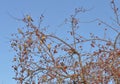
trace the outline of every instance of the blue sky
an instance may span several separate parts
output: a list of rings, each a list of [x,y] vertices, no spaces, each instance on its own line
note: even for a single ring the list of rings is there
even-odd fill
[[[100,18],[105,21],[112,22],[108,20],[112,17],[109,0],[0,0],[0,23],[1,21],[0,28],[0,60],[1,58],[0,63],[1,68],[0,71],[0,84],[16,84],[16,83],[12,78],[14,75],[12,68],[11,69],[12,63],[12,59],[14,55],[13,51],[10,47],[9,40],[11,38],[10,35],[11,34],[17,31],[17,28],[22,27],[25,25],[21,22],[17,21],[11,17],[10,16],[9,14],[19,18],[23,18],[24,15],[28,14],[32,16],[36,21],[36,24],[41,13],[44,13],[45,17],[44,21],[44,25],[49,25],[50,27],[49,32],[53,32],[57,30],[57,32],[61,34],[62,32],[65,28],[62,26],[63,27],[58,27],[59,25],[63,23],[64,19],[69,17],[69,15],[73,14],[75,8],[82,7],[88,8],[86,9],[92,8],[92,10],[87,12],[84,14],[79,15],[80,19],[80,21],[88,21],[92,20],[96,18]],[[98,30],[102,31],[100,30],[102,29],[96,29],[97,24],[93,23],[89,24],[81,24],[81,30],[82,30],[81,34],[86,35],[88,31],[89,32],[95,32]],[[101,34],[101,32],[98,32],[98,34]],[[87,28],[87,32],[86,30]]]

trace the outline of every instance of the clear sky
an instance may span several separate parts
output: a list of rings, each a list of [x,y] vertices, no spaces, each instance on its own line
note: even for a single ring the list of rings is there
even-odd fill
[[[62,33],[64,29],[64,27],[57,27],[61,24],[62,24],[65,19],[66,18],[67,18],[72,14],[73,14],[75,8],[82,7],[84,7],[88,9],[92,9],[92,10],[80,15],[80,21],[88,21],[92,20],[96,18],[100,18],[103,20],[110,22],[109,20],[112,15],[111,12],[109,0],[0,0],[0,39],[0,67],[1,65],[0,72],[0,84],[16,84],[16,83],[12,78],[14,75],[12,68],[11,69],[12,63],[12,59],[14,55],[13,51],[10,47],[9,39],[11,38],[10,35],[11,34],[17,31],[17,28],[22,27],[25,25],[21,22],[14,20],[16,19],[11,18],[9,14],[10,14],[21,19],[24,15],[29,14],[36,20],[36,25],[39,17],[41,13],[44,13],[45,18],[44,21],[44,25],[50,25],[50,32],[57,30],[59,32],[57,33]],[[80,32],[80,33],[84,35],[87,33],[85,32],[96,32],[96,30],[100,30],[102,29],[97,29],[96,26],[98,24],[92,23],[90,24],[81,24],[81,25],[83,28],[80,28],[84,31]],[[98,32],[99,36],[101,33],[102,32]],[[84,25],[84,27],[82,26]]]

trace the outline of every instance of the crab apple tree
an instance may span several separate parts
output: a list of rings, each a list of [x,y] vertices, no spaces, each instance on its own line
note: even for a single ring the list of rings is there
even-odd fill
[[[36,26],[32,17],[28,15],[24,17],[24,18],[20,20],[25,23],[25,24],[24,28],[18,28],[18,33],[12,34],[12,39],[10,40],[11,44],[11,46],[15,52],[16,53],[13,59],[14,66],[13,64],[12,68],[14,69],[15,74],[14,79],[20,84],[45,84],[43,83],[51,84],[55,83],[60,84],[64,83],[71,84],[107,84],[111,81],[115,84],[120,84],[120,36],[119,29],[116,29],[114,26],[107,23],[99,19],[97,19],[91,22],[96,22],[98,23],[98,27],[102,25],[106,27],[106,28],[102,31],[107,33],[107,29],[115,33],[116,34],[115,38],[111,37],[109,40],[109,38],[105,38],[98,35],[93,34],[94,32],[90,33],[88,38],[87,38],[83,35],[80,34],[79,28],[80,24],[79,20],[76,16],[80,13],[85,13],[87,10],[83,8],[76,8],[74,14],[70,16],[67,20],[68,25],[70,25],[70,30],[67,30],[69,31],[64,34],[66,34],[64,39],[57,35],[47,33],[45,29],[41,27],[41,25],[44,17],[42,14],[39,18],[40,22],[39,26]],[[115,2],[116,0],[112,0],[111,3],[112,10],[115,17],[113,23],[114,21],[119,28],[120,26],[119,15],[119,11]],[[62,32],[64,32],[63,29]]]

